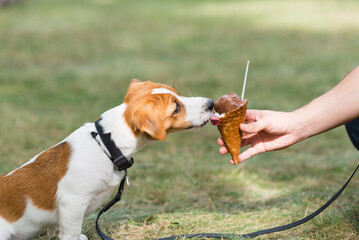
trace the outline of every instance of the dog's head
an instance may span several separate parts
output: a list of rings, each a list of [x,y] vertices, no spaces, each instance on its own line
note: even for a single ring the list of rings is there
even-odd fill
[[[126,109],[124,114],[125,120],[135,135],[136,136],[143,135],[150,139],[159,140],[165,140],[168,133],[174,132],[186,129],[201,127],[207,123],[212,115],[214,103],[211,99],[199,97],[186,97],[180,96],[176,89],[163,84],[154,83],[149,81],[143,82],[134,78],[130,84],[129,88],[124,100],[126,105]]]

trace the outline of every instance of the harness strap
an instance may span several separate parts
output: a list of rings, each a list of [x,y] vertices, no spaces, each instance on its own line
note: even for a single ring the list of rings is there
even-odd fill
[[[91,132],[92,136],[96,139],[96,134],[100,135],[101,140],[106,148],[110,154],[110,156],[109,157],[118,170],[124,170],[132,166],[134,161],[132,157],[129,159],[125,156],[123,154],[120,149],[116,146],[115,142],[113,141],[111,137],[111,133],[105,133],[103,128],[99,121],[103,120],[101,118],[95,122],[95,125],[97,132]]]

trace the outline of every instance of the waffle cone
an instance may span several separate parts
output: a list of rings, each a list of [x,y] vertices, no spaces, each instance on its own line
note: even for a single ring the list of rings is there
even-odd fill
[[[248,100],[245,100],[245,103],[235,109],[231,111],[226,113],[224,117],[220,118],[220,124],[217,126],[220,133],[225,144],[235,163],[238,164],[239,160],[238,156],[239,156],[241,144],[242,137],[242,133],[239,127],[240,124],[245,122],[245,118],[247,109],[247,104]]]

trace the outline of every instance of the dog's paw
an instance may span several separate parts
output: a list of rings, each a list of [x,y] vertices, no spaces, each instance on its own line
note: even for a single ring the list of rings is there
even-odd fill
[[[81,234],[78,239],[79,240],[89,240],[86,235]]]

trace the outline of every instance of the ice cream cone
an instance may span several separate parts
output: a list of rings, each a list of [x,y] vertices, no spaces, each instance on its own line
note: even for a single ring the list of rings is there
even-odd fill
[[[245,118],[246,114],[248,100],[246,99],[244,104],[242,104],[237,108],[231,111],[226,113],[225,116],[220,118],[220,122],[218,126],[217,126],[220,133],[225,144],[235,163],[238,164],[239,160],[238,156],[240,151],[242,137],[242,133],[239,127],[240,124],[245,122]]]

